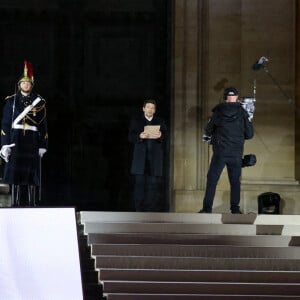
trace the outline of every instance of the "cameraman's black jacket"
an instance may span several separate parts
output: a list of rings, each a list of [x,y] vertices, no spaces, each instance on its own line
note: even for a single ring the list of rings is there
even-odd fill
[[[212,137],[211,142],[213,146],[213,150],[215,155],[232,156],[237,156],[242,158],[245,139],[251,139],[253,136],[253,128],[252,124],[248,119],[248,113],[244,110],[239,102],[226,102],[218,104],[213,110],[212,116],[207,125],[205,132],[205,134]]]

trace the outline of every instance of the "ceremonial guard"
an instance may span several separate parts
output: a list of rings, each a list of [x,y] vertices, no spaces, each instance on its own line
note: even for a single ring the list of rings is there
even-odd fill
[[[5,161],[3,178],[3,182],[11,185],[12,203],[12,207],[17,207],[27,202],[29,206],[36,206],[36,187],[41,186],[41,158],[46,153],[48,144],[48,138],[46,116],[46,102],[41,96],[33,92],[34,81],[33,70],[30,62],[24,61],[24,71],[23,75],[18,82],[18,90],[14,95],[6,97],[3,110],[1,134],[1,146],[0,155]]]

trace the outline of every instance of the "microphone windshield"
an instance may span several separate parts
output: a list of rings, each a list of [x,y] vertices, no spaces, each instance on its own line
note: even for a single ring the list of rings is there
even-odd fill
[[[254,65],[253,63],[252,69],[255,71],[257,71],[261,69],[262,68],[262,64],[259,64],[257,61]]]
[[[270,60],[264,56],[263,56],[259,58],[252,67],[252,69],[256,71],[261,69],[262,67],[263,69],[263,65],[266,60],[266,62]]]

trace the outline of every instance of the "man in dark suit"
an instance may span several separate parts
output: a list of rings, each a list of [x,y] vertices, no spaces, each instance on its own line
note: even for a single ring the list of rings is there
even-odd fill
[[[134,197],[135,207],[136,211],[162,211],[162,206],[159,200],[159,187],[163,173],[163,142],[165,139],[167,130],[164,120],[154,115],[156,111],[156,104],[155,100],[146,100],[143,105],[143,113],[140,117],[132,119],[129,128],[129,141],[134,144],[133,158],[131,168],[131,174],[135,176]]]

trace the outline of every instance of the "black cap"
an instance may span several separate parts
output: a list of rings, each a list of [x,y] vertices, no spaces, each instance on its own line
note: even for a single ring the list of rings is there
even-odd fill
[[[225,89],[224,92],[224,100],[226,100],[227,96],[237,96],[238,94],[238,90],[234,87],[229,87]]]

